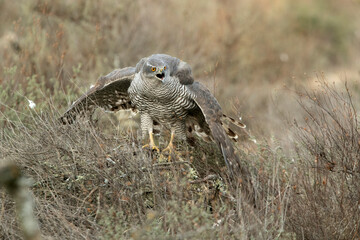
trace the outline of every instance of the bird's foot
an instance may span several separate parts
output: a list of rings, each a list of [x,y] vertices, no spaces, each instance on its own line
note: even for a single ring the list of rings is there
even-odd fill
[[[148,143],[150,144],[146,144],[141,147],[144,149],[148,148],[152,151],[154,151],[154,150],[159,153],[160,153],[160,149],[154,144]]]
[[[181,154],[177,152],[175,147],[171,141],[166,148],[162,150],[161,155],[164,156],[164,152],[168,152],[168,161],[171,161],[172,158],[180,155]]]
[[[142,146],[143,150],[144,148],[148,148],[152,151],[154,151],[154,150],[158,152],[159,153],[160,153],[160,149],[156,146],[153,136],[153,133],[151,132],[149,132],[149,142],[150,140],[149,144],[146,144]]]

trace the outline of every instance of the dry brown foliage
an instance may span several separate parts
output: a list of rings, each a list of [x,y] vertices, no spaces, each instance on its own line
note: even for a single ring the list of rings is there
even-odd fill
[[[296,146],[297,156],[296,160],[297,164],[296,181],[293,187],[295,194],[290,203],[289,226],[300,236],[305,239],[359,239],[360,207],[359,201],[360,197],[360,168],[359,164],[360,144],[360,137],[358,115],[347,83],[343,92],[325,80],[323,76],[319,76],[319,89],[315,92],[305,92],[300,95],[299,103],[305,112],[304,123],[298,125],[295,121],[295,131],[298,142]]]
[[[197,238],[201,236],[212,238],[226,237],[245,238],[252,236],[259,238],[271,238],[283,234],[284,220],[289,186],[278,178],[279,167],[278,163],[265,173],[257,170],[255,165],[249,165],[251,156],[243,155],[244,164],[250,169],[251,177],[255,184],[255,205],[248,203],[239,189],[228,188],[217,172],[223,168],[221,154],[211,149],[217,149],[212,145],[200,144],[196,149],[186,148],[181,158],[168,163],[142,149],[136,138],[126,135],[114,135],[108,136],[101,134],[101,130],[84,123],[62,126],[57,120],[47,116],[41,116],[34,114],[32,126],[18,125],[10,131],[3,132],[0,148],[3,159],[18,164],[27,176],[32,178],[34,182],[32,189],[36,205],[35,211],[39,220],[43,238],[69,239],[128,238],[142,239],[157,238]],[[3,193],[1,219],[1,231],[3,236],[9,239],[16,239],[18,235],[11,199]],[[264,156],[276,162],[275,156],[269,151],[264,149]],[[275,210],[280,215],[273,215]],[[268,175],[273,170],[274,174]]]

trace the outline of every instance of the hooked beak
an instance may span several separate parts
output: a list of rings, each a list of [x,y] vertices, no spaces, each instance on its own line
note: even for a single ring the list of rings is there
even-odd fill
[[[159,70],[159,71],[156,75],[157,78],[162,81],[165,77],[165,73],[163,71],[165,70],[163,68]]]

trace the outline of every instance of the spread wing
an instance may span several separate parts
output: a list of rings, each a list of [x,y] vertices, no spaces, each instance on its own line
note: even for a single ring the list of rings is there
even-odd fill
[[[167,60],[167,61],[172,63],[171,75],[177,77],[182,85],[185,85],[194,97],[194,100],[198,107],[190,111],[189,115],[195,119],[202,130],[208,135],[210,135],[219,147],[223,155],[226,164],[232,175],[233,175],[235,169],[241,169],[239,160],[235,153],[232,142],[224,128],[221,120],[224,115],[218,102],[206,87],[198,82],[194,82],[190,66],[185,62],[175,58]]]
[[[128,109],[132,108],[128,93],[127,91],[136,73],[136,68],[132,67],[127,67],[129,68],[117,69],[113,71],[107,75],[99,78],[94,86],[90,89],[82,96],[73,103],[64,114],[61,118],[63,123],[71,123],[75,120],[77,116],[83,116],[87,114],[91,116],[97,107],[100,107],[110,111],[117,111],[123,109]]]
[[[224,128],[221,120],[223,116],[221,108],[218,102],[215,98],[210,92],[207,88],[198,82],[192,83],[194,84],[187,85],[187,89],[193,94],[197,107],[189,113],[190,116],[195,118],[200,127],[208,134],[211,134],[212,138],[219,147],[222,153],[223,157],[232,177],[236,176],[240,177],[246,175],[245,169],[241,166],[239,158],[236,156],[233,144],[227,133]]]

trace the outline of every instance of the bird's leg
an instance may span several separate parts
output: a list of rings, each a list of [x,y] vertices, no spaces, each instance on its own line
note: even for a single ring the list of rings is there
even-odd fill
[[[177,138],[182,140],[186,140],[186,125],[184,120],[179,120],[172,124],[171,130],[171,134],[170,141],[168,145],[162,152],[162,153],[167,151],[169,154],[168,160],[170,160],[172,156],[176,155],[180,156],[181,155],[177,152],[175,147],[173,143],[174,141],[175,133],[176,131],[177,137]]]
[[[177,154],[179,157],[179,153],[176,150],[176,148],[173,143],[175,135],[175,130],[172,129],[171,131],[171,135],[170,140],[167,147],[164,150],[163,148],[162,155],[164,152],[168,152],[169,156],[168,154],[168,161],[170,161],[172,157],[176,156]]]
[[[151,133],[149,130],[149,142],[150,140],[149,144],[146,144],[142,146],[142,148],[146,148],[148,147],[152,150],[157,150],[155,151],[160,152],[159,148],[156,145],[154,141],[152,130]]]
[[[141,147],[144,148],[150,148],[150,150],[155,150],[158,152],[160,152],[159,148],[156,145],[154,141],[153,132],[153,121],[149,114],[145,113],[144,113],[140,115],[141,119],[141,124],[143,139],[145,139],[148,134],[149,138],[149,143]]]
[[[175,135],[175,131],[171,131],[171,133],[170,142],[169,142],[167,147],[165,149],[164,148],[162,152],[164,152],[168,151],[170,153],[175,152],[175,148],[173,144],[174,137]]]

